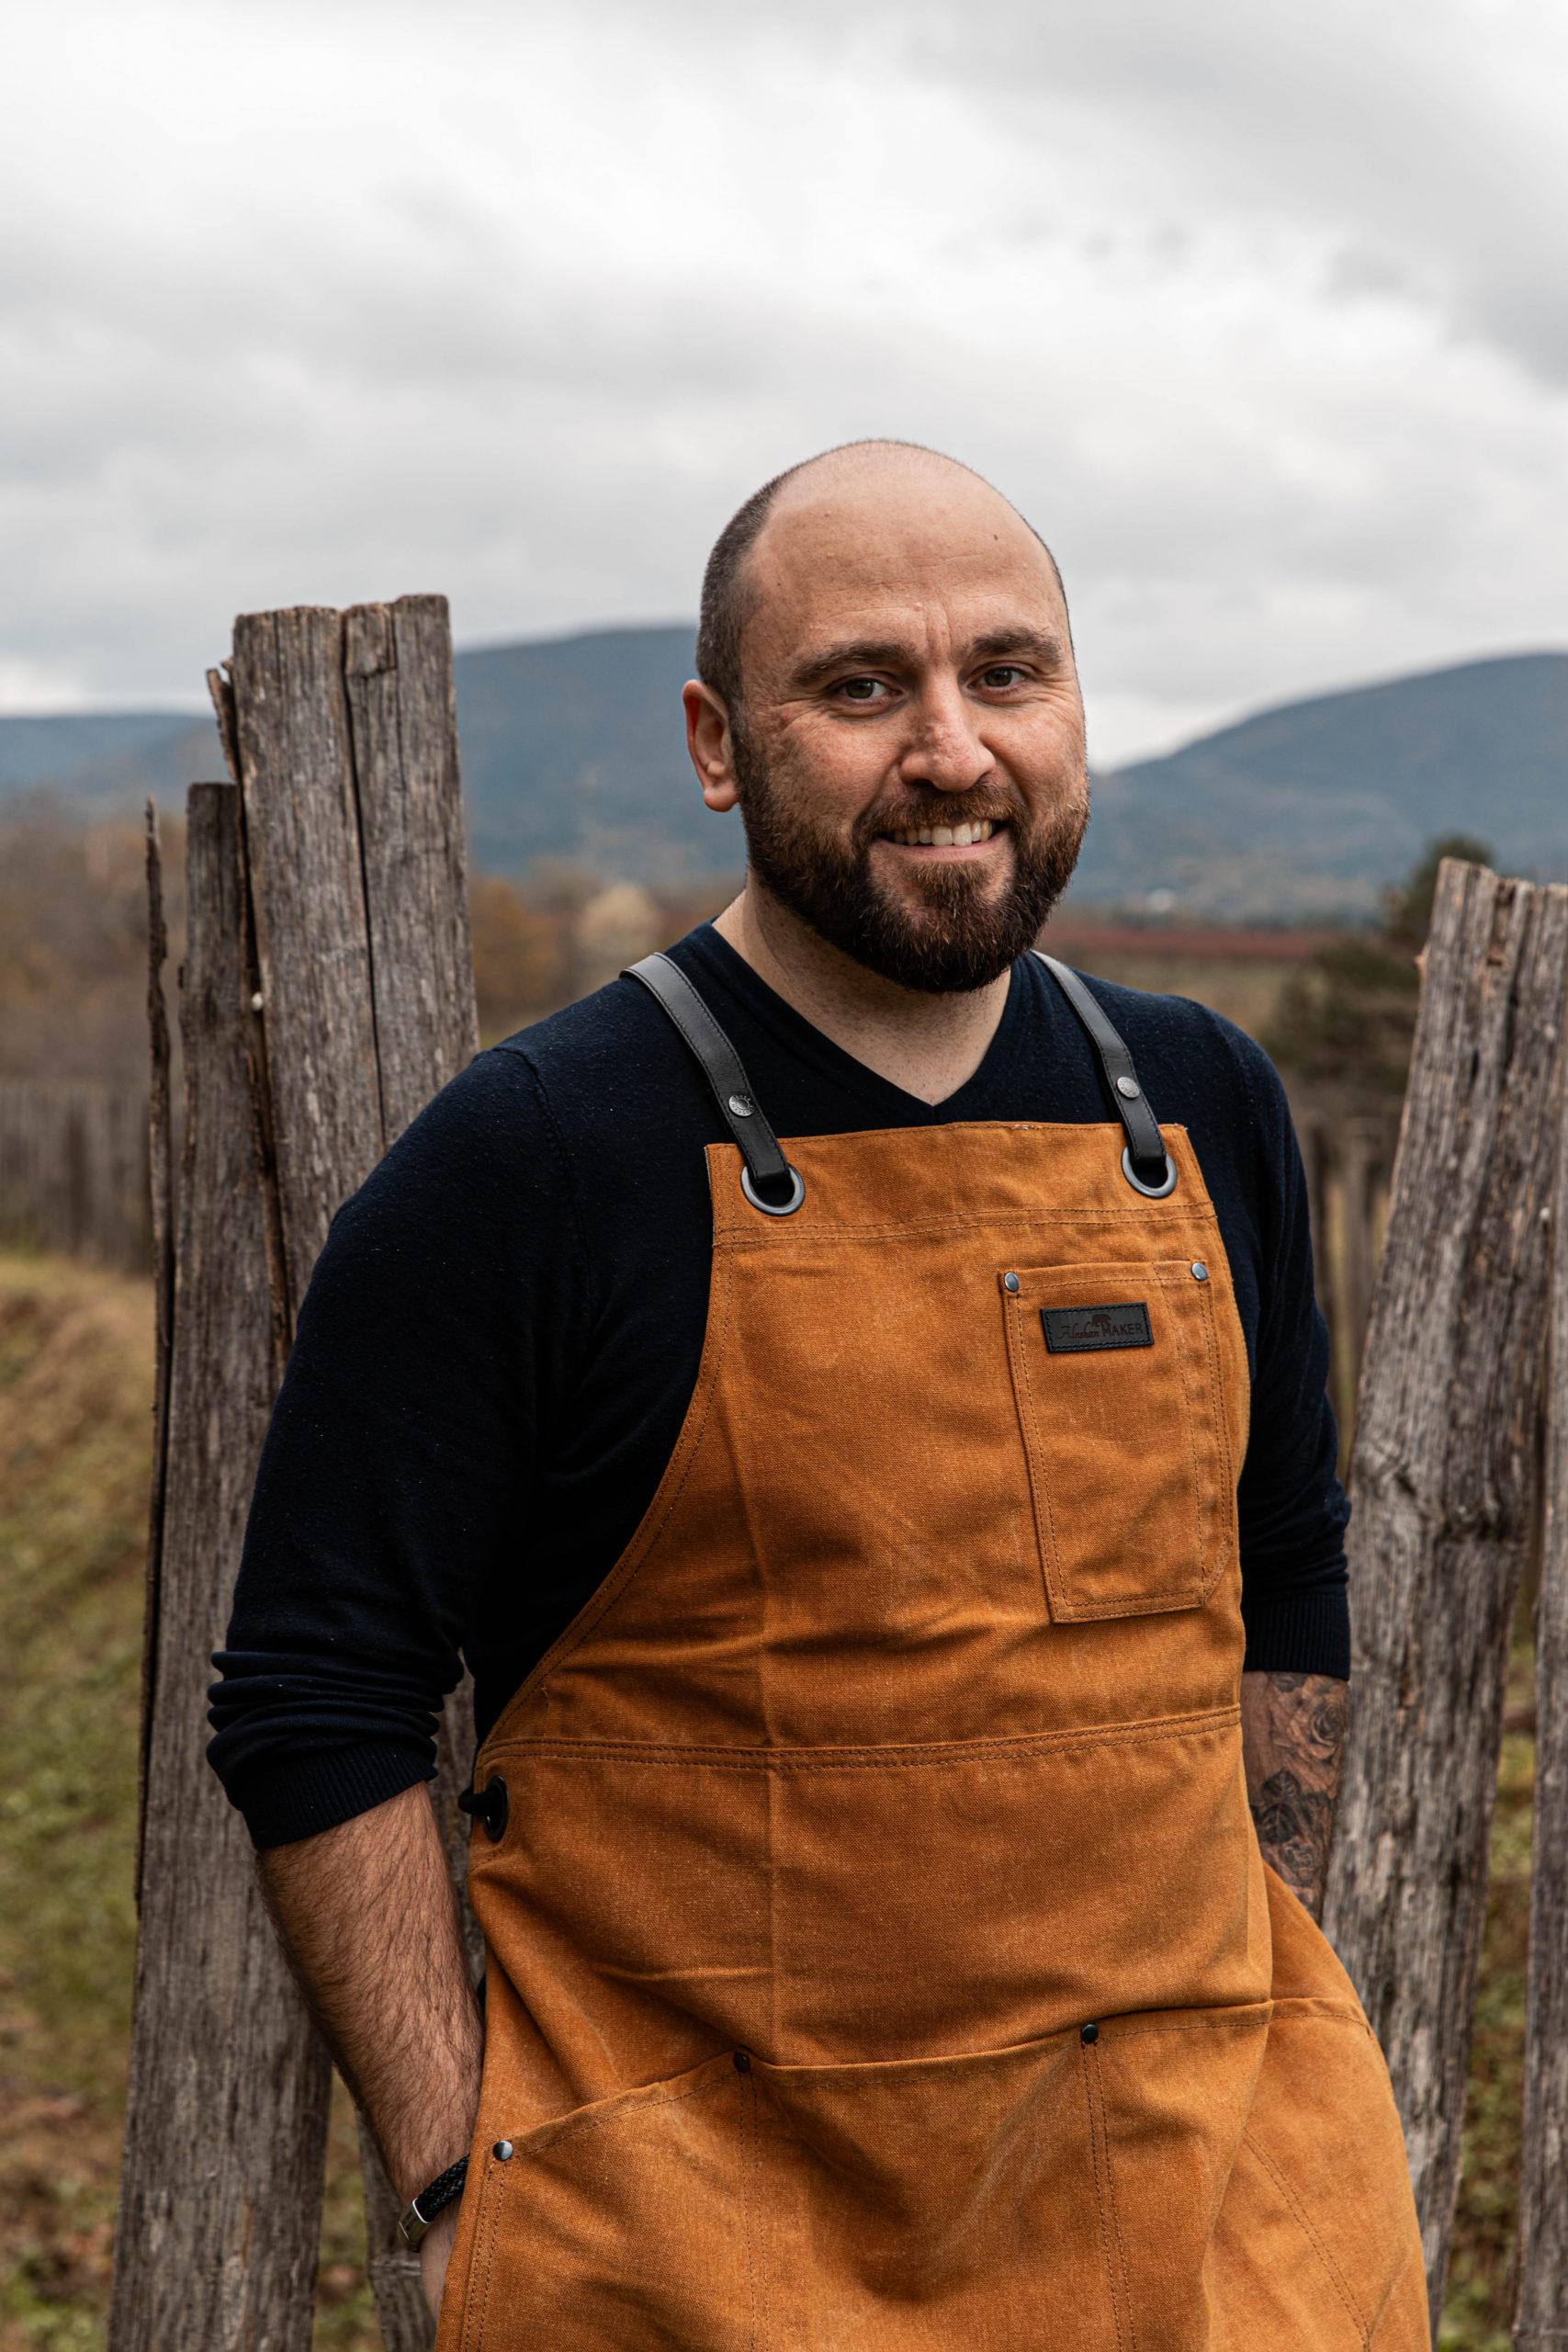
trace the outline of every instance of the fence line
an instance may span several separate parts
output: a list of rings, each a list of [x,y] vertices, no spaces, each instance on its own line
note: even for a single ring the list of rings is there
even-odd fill
[[[114,1086],[90,1080],[0,1080],[0,1236],[12,1242],[41,1247],[128,1271],[146,1271],[152,1261],[147,1149],[147,1092],[144,1085]]]

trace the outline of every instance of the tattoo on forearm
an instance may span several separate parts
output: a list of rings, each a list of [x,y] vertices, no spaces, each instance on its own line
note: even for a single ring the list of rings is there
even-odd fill
[[[1243,1735],[1248,1800],[1263,1855],[1316,1918],[1320,1917],[1347,1719],[1347,1685],[1333,1677],[1291,1672],[1248,1672],[1242,1679]]]

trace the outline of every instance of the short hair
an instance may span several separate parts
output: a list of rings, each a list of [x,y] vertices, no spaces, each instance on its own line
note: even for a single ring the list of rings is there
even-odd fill
[[[715,543],[705,569],[695,651],[697,675],[719,698],[732,717],[739,712],[741,695],[741,645],[750,604],[744,572],[748,558],[762,530],[779,492],[792,478],[825,458],[855,448],[897,448],[934,457],[973,474],[974,469],[924,445],[880,436],[835,446],[779,472],[752,493],[728,520]],[[1066,608],[1066,594],[1054,555],[1035,527],[1021,516],[1046,553]]]

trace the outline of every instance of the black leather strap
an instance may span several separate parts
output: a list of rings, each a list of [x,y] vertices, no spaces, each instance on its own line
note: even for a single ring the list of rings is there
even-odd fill
[[[419,2192],[400,2218],[399,2230],[410,2248],[417,2248],[436,2216],[461,2195],[468,2169],[468,2157],[464,2155]]]
[[[797,1206],[802,1188],[756,1098],[735,1048],[692,983],[667,956],[656,952],[627,968],[627,974],[647,987],[662,1007],[703,1069],[731,1136],[739,1149],[757,1204],[776,1213],[787,1204]]]
[[[1140,1188],[1156,1193],[1170,1190],[1171,1169],[1156,1120],[1142,1091],[1128,1046],[1085,984],[1074,971],[1042,950],[1033,951],[1054,978],[1096,1047],[1105,1078],[1108,1092],[1124,1130],[1131,1171]]]

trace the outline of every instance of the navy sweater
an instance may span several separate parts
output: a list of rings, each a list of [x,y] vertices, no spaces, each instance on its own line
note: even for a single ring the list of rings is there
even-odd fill
[[[658,1486],[694,1385],[707,1304],[711,1218],[703,1147],[726,1136],[698,1066],[646,989],[625,978],[479,1057],[428,1106],[337,1216],[310,1283],[256,1480],[231,1623],[213,1692],[211,1758],[260,1846],[286,1843],[322,1830],[432,1775],[434,1720],[465,1656],[474,1674],[479,1736],[623,1551]],[[1128,1042],[1156,1115],[1190,1128],[1229,1254],[1253,1384],[1249,1443],[1238,1487],[1247,1666],[1348,1675],[1348,1625],[1335,1423],[1325,1393],[1328,1339],[1314,1302],[1305,1187],[1284,1094],[1268,1057],[1241,1032],[1207,1008],[1094,981],[1094,991]],[[671,951],[733,1039],[761,1105],[782,1137],[973,1121],[1100,1122],[1111,1117],[1093,1049],[1055,985],[1032,956],[1018,963],[996,1038],[971,1080],[934,1108],[870,1071],[795,1014],[705,924]]]

